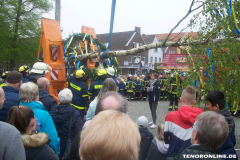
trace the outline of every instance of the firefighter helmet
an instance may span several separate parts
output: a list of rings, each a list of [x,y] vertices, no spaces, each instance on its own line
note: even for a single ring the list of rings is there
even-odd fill
[[[98,72],[98,76],[106,75],[107,73],[108,72],[104,69],[99,69]]]
[[[75,78],[81,78],[85,76],[85,72],[82,70],[77,70],[74,75],[75,75]]]
[[[48,72],[49,72],[48,69],[48,68],[47,64],[46,64],[42,62],[36,62],[33,66],[32,71],[31,69],[31,73],[44,74]]]
[[[115,69],[112,67],[110,67],[106,70],[108,75],[113,76],[115,75]]]
[[[1,77],[2,79],[6,79],[6,75],[11,72],[7,71],[4,71],[6,72],[3,72]]]
[[[30,68],[28,67],[30,66],[24,65],[19,68],[19,72],[24,73],[28,73]]]

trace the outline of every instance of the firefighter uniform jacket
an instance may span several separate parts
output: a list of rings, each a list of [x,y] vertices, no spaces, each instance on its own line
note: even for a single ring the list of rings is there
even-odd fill
[[[130,93],[134,92],[135,87],[135,83],[131,80],[129,82],[128,80],[126,84],[127,92],[132,92]]]
[[[103,83],[105,80],[105,78],[98,78],[97,80],[92,83],[88,91],[88,95],[92,97],[90,99],[93,101],[98,94],[102,87]]]
[[[72,91],[73,95],[72,101],[71,105],[75,106],[78,109],[85,109],[85,107],[89,108],[89,102],[87,90],[87,86],[85,82],[80,79],[77,79],[71,76],[70,78],[69,89]]]

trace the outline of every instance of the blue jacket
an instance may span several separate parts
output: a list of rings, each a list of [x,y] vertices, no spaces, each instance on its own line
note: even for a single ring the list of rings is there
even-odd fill
[[[88,91],[88,94],[92,97],[89,99],[94,100],[95,98],[98,94],[102,87],[103,83],[105,80],[105,78],[103,78],[99,79],[101,78],[98,79],[92,83]]]
[[[54,108],[56,109],[52,109],[50,113],[54,122],[58,135],[60,139],[60,158],[61,158],[64,152],[67,145],[68,131],[68,127],[70,118],[73,116],[72,121],[70,136],[71,140],[73,141],[76,136],[81,130],[82,126],[80,113],[78,112],[76,108],[69,104],[61,104],[57,106]]]
[[[153,135],[152,134],[147,128],[148,127],[141,127],[140,129],[139,127],[140,137],[141,135],[140,151],[139,153],[142,160],[145,160],[147,156],[148,151],[150,147],[151,143],[153,139]]]
[[[124,82],[120,82],[122,83],[119,83],[118,87],[119,85],[119,92],[120,90],[121,89],[125,90],[125,86]]]
[[[29,80],[28,76],[24,75],[23,76],[22,83],[28,82]]]
[[[135,82],[135,88],[137,92],[140,92],[142,86],[141,82]]]
[[[49,145],[55,152],[58,156],[60,153],[60,148],[59,146],[60,140],[58,137],[56,129],[54,124],[52,118],[45,107],[39,103],[34,101],[30,102],[20,102],[20,105],[23,105],[28,107],[32,109],[34,112],[35,117],[38,118],[39,121],[41,126],[40,128],[40,132],[44,132],[44,133],[48,134],[50,140]]]
[[[18,106],[20,102],[19,95],[19,90],[9,86],[4,86],[3,88],[5,95],[5,99],[6,99],[1,110],[0,111],[0,121],[6,122],[8,117],[8,113],[11,107],[14,106]]]
[[[39,89],[39,101],[40,101],[42,102],[44,107],[50,112],[50,110],[56,107],[57,106],[57,102],[50,96],[49,92],[45,90]]]
[[[85,107],[89,108],[89,102],[87,90],[87,86],[85,82],[83,80],[75,78],[71,76],[70,78],[69,89],[72,91],[73,95],[72,102],[71,104],[75,107],[79,109],[85,110]]]
[[[218,148],[217,152],[219,153],[217,154],[224,154],[229,155],[229,154],[233,155],[233,154],[237,155],[234,149],[235,143],[236,145],[235,130],[235,120],[234,122],[233,117],[231,113],[227,110],[221,110],[223,111],[218,111],[218,113],[222,114],[225,118],[228,123],[229,127],[229,134],[227,138],[222,145]],[[222,158],[223,160],[227,160],[226,158]],[[235,158],[238,159],[238,158],[239,157]],[[232,159],[234,159],[233,157]]]

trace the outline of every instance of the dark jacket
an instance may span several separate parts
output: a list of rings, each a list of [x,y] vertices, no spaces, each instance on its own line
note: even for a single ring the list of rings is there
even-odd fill
[[[198,160],[205,160],[212,159],[219,160],[222,158],[213,158],[209,157],[207,158],[201,157],[203,158],[199,157],[200,155],[204,156],[205,155],[216,157],[218,156],[208,150],[204,147],[200,145],[193,145],[188,148],[187,148],[180,153],[174,157],[167,157],[167,160],[187,160],[185,159],[191,160],[196,160],[197,157]],[[190,157],[191,156],[197,156],[195,159],[195,157]],[[188,155],[189,157],[187,157]],[[185,155],[185,158],[184,157]]]
[[[4,86],[3,89],[5,94],[5,98],[6,100],[4,102],[2,109],[0,111],[0,121],[6,122],[6,121],[8,117],[8,113],[11,107],[14,106],[18,106],[20,102],[19,95],[19,90],[9,86]]]
[[[29,77],[25,75],[23,75],[22,83],[24,83],[28,81],[29,81]]]
[[[149,103],[158,103],[160,95],[160,84],[157,80],[154,85],[152,86],[154,86],[154,90],[152,92],[150,91],[148,92],[149,96]]]
[[[71,76],[70,79],[69,88],[72,92],[73,93],[72,104],[73,106],[79,109],[85,110],[85,107],[89,108],[89,102],[87,90],[88,89],[86,84],[82,79],[78,79]]]
[[[31,73],[28,78],[29,78],[29,81],[34,83],[37,84],[37,80],[42,77],[44,77],[44,75],[42,74],[35,73]]]
[[[156,137],[152,140],[152,142],[147,155],[147,160],[165,160],[166,158],[167,149],[169,148],[165,147],[163,141],[159,141]]]
[[[47,143],[49,142],[48,135],[45,133],[36,133],[38,134],[28,135],[22,135],[22,140],[25,148],[26,156],[26,160],[56,160],[60,159],[58,157],[48,145]]]
[[[72,121],[71,131],[70,136],[71,140],[73,141],[76,136],[81,130],[82,126],[80,113],[78,112],[76,108],[69,104],[60,104],[50,111],[50,115],[51,115],[55,125],[58,135],[60,139],[60,159],[64,152],[67,144],[68,132],[68,127],[70,118],[73,116]]]
[[[124,82],[120,82],[122,83],[119,83],[118,87],[119,85],[119,92],[120,90],[121,89],[125,90],[125,86]]]
[[[49,92],[45,90],[39,89],[39,101],[40,101],[42,102],[44,107],[50,112],[50,110],[56,107],[57,106],[57,102],[50,96]]]
[[[140,150],[139,155],[140,155],[139,159],[144,160],[146,159],[148,151],[150,147],[151,143],[153,139],[153,135],[152,134],[147,128],[148,127],[143,127],[139,128],[139,130],[141,137]]]
[[[98,78],[97,80],[92,83],[88,91],[89,96],[91,96],[91,98],[89,99],[94,100],[95,98],[98,94],[102,87],[103,83],[105,80],[105,78]]]
[[[70,160],[80,160],[79,153],[79,149],[81,137],[81,132],[79,132],[78,135],[77,135],[72,143],[69,157]]]
[[[237,155],[234,149],[235,143],[236,145],[235,130],[235,122],[234,122],[232,114],[227,110],[224,110],[217,112],[224,116],[227,122],[228,122],[229,128],[229,134],[227,138],[222,145],[218,148],[217,152],[220,154],[224,154],[229,155],[229,154],[233,155],[233,154]],[[227,160],[227,158],[222,158],[223,160]],[[237,157],[235,158],[231,158],[233,159],[237,159]]]

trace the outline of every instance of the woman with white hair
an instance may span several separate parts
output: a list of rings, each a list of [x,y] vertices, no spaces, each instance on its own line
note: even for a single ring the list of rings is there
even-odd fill
[[[82,127],[81,122],[81,118],[80,114],[77,110],[76,108],[71,105],[70,104],[72,100],[73,95],[71,90],[67,88],[65,88],[59,92],[58,97],[60,104],[50,111],[50,115],[52,116],[58,135],[60,138],[60,154],[59,158],[62,159],[66,148],[67,146],[67,141],[69,137],[72,141],[73,141],[76,136],[81,130]],[[71,124],[70,129],[70,135],[68,135],[69,124],[70,126]]]
[[[32,82],[28,82],[22,84],[19,90],[20,105],[26,106],[32,109],[36,118],[39,120],[40,126],[40,132],[44,132],[44,133],[48,134],[50,140],[49,145],[55,152],[55,153],[59,155],[60,148],[59,147],[59,143],[60,141],[58,137],[57,132],[52,119],[46,108],[43,106],[41,102],[39,102],[39,95],[38,86]]]

